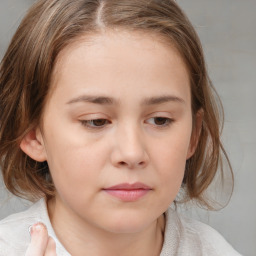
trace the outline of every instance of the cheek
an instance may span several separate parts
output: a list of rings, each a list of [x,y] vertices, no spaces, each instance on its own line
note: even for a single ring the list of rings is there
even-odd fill
[[[186,150],[173,147],[171,148],[166,148],[166,150],[160,150],[157,152],[158,156],[156,165],[158,165],[159,174],[160,179],[163,186],[169,188],[176,188],[180,186],[182,181],[185,169],[186,157]]]
[[[158,147],[155,147],[153,152],[152,150],[152,155],[155,155],[155,159],[154,163],[155,165],[154,169],[158,170],[158,176],[160,180],[160,185],[162,192],[166,194],[162,196],[168,195],[174,199],[179,190],[184,176],[187,154],[189,149],[190,139],[190,129],[177,129],[177,132],[173,132],[173,135],[171,135],[164,141],[158,144]],[[190,127],[188,122],[188,127]]]
[[[92,143],[90,139],[80,136],[76,133],[71,133],[67,130],[63,129],[59,131],[51,129],[52,133],[47,135],[47,143],[46,147],[47,155],[47,160],[56,189],[60,193],[64,193],[72,197],[77,193],[83,192],[87,193],[92,184],[97,184],[96,181],[100,175],[101,170],[103,169],[106,162],[107,152],[103,142]]]
[[[159,164],[162,164],[163,166],[171,168],[173,170],[179,169],[185,165],[186,160],[190,145],[191,129],[183,129],[178,126],[170,133],[170,135],[165,136],[165,139],[161,140],[162,141],[158,143],[157,147],[151,148],[154,150],[152,154],[157,156],[156,160],[157,159],[159,159]],[[165,169],[167,168],[162,168]]]

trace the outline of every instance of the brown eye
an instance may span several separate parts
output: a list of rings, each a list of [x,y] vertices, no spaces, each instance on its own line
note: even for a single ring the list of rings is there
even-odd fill
[[[101,126],[102,126],[106,124],[107,122],[107,120],[105,119],[94,119],[96,120],[92,120],[90,121],[93,126],[98,126],[96,127]]]
[[[168,118],[159,117],[155,117],[157,118],[154,118],[154,121],[156,125],[164,125],[168,122]]]
[[[81,125],[91,128],[99,128],[103,127],[108,124],[111,123],[106,119],[94,119],[92,120],[83,120],[79,121],[83,124]]]
[[[148,123],[155,126],[164,127],[170,125],[173,121],[172,119],[164,117],[153,117],[149,119],[148,118],[147,123]]]

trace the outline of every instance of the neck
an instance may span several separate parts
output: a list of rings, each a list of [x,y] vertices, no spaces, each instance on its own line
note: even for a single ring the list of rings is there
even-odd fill
[[[162,215],[154,222],[149,226],[139,232],[133,233],[112,233],[90,225],[80,218],[71,214],[64,208],[58,205],[56,200],[53,199],[48,202],[48,209],[49,215],[52,225],[59,240],[68,252],[73,256],[85,255],[98,256],[122,255],[125,256],[137,256],[141,255],[156,256],[160,255],[163,243],[163,239],[165,223],[164,215]]]

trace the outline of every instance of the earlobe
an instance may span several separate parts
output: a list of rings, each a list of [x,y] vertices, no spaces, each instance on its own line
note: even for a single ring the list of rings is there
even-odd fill
[[[187,154],[187,160],[191,157],[192,157],[196,150],[200,136],[201,132],[203,119],[204,113],[203,109],[200,109],[196,114],[195,121],[191,137],[190,141],[190,145]]]
[[[35,128],[27,133],[23,138],[20,144],[20,147],[24,153],[25,153],[34,160],[38,162],[42,162],[46,161],[46,157],[44,145],[41,132],[40,131],[38,128]]]

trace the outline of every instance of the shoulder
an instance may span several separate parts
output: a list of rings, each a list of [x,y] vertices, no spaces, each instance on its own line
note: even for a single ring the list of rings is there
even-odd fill
[[[185,235],[186,233],[189,241],[190,240],[194,238],[192,237],[197,237],[197,240],[202,251],[205,252],[205,255],[209,255],[232,256],[236,256],[240,255],[239,253],[235,251],[233,247],[229,244],[221,234],[210,226],[198,221],[180,216],[181,217],[179,217],[184,228]]]
[[[170,243],[170,238],[175,241],[176,248],[175,249],[177,253],[173,255],[187,255],[191,256],[193,255],[222,256],[242,256],[237,252],[233,248],[216,230],[209,226],[201,222],[181,216],[177,212],[169,209],[166,213],[166,220],[165,241],[165,245]],[[171,254],[161,254],[161,256],[169,255]],[[166,252],[169,249],[165,248]]]
[[[42,218],[42,214],[44,210],[44,199],[40,199],[37,203],[33,204],[30,208],[25,211],[19,213],[13,214],[4,219],[0,221],[0,256],[24,255],[30,241],[29,227]]]

